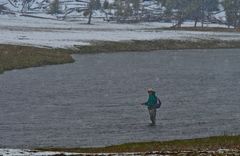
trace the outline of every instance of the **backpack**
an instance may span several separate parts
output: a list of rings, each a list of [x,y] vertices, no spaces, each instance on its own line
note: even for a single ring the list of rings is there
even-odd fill
[[[161,102],[159,98],[157,96],[157,101],[155,109],[156,107],[156,109],[160,108],[162,103]]]

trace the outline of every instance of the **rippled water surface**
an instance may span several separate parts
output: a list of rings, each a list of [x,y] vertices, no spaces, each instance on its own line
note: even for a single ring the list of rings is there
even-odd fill
[[[68,147],[87,146],[102,146],[129,142],[155,140],[163,140],[201,137],[228,134],[240,134],[240,50],[226,50],[195,50],[128,53],[97,54],[91,55],[74,55],[76,62],[72,64],[49,66],[6,72],[0,76],[0,147],[25,148],[48,146],[64,146]],[[157,126],[153,127],[148,126],[149,120],[147,109],[139,104],[147,100],[146,88],[154,87],[163,104],[157,115]]]

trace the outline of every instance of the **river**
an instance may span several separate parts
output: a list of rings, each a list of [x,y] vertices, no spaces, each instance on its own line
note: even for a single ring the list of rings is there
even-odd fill
[[[181,50],[153,52],[132,52],[73,55],[76,62],[72,64],[56,65],[10,71],[0,75],[0,147],[13,148],[56,147],[73,147],[104,146],[129,142],[159,140],[168,140],[203,137],[228,134],[240,134],[240,49],[222,49],[220,50]],[[146,88],[153,87],[163,103],[157,114],[157,123],[155,127],[148,126],[149,120],[147,108],[139,104],[147,100]]]

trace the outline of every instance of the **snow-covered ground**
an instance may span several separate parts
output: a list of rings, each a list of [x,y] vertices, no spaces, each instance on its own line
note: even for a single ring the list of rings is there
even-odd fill
[[[133,155],[140,156],[145,154],[143,153],[111,153],[91,153],[93,154],[87,153],[74,153],[58,152],[45,152],[30,150],[13,149],[0,149],[0,156],[48,156],[63,155],[68,156],[80,155],[84,155],[88,156],[93,155],[105,156],[110,155],[114,156]],[[152,152],[153,155],[157,152],[153,152]]]
[[[91,156],[91,155],[95,156],[99,155],[100,156],[106,156],[110,155],[115,156],[125,156],[123,155],[134,156],[132,155],[139,156],[146,155],[146,153],[134,152],[136,153],[75,153],[57,152],[48,152],[34,151],[30,150],[12,149],[0,149],[0,156],[48,156],[63,155],[68,156],[80,155]],[[151,152],[151,154],[152,156],[159,155],[158,152]]]
[[[209,39],[232,40],[240,40],[240,33],[220,32],[207,32],[185,31],[177,31],[161,30],[157,29],[160,28],[172,26],[172,23],[160,23],[156,22],[152,23],[128,24],[107,23],[99,20],[93,20],[93,24],[91,25],[84,24],[86,21],[73,22],[61,21],[46,19],[39,19],[26,17],[16,16],[12,16],[2,15],[0,18],[0,44],[11,44],[32,45],[36,46],[59,47],[63,47],[65,48],[72,47],[75,45],[85,45],[89,44],[93,41],[117,41],[140,40],[170,39],[186,40]],[[191,26],[194,24],[190,22],[184,24],[184,26]],[[212,25],[208,25],[212,27],[221,26],[211,24]]]
[[[13,149],[0,149],[0,156],[51,156],[63,154],[67,156],[68,155],[76,155],[76,153],[74,154],[75,153],[70,153],[54,152],[45,152],[35,151],[29,150]]]

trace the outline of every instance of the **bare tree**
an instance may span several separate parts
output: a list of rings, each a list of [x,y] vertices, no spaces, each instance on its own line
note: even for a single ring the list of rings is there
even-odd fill
[[[30,10],[40,9],[38,8],[40,7],[33,7],[35,3],[36,4],[37,3],[36,0],[8,0],[9,4],[13,6],[13,7],[17,9],[22,13],[24,13]],[[41,4],[44,4],[42,3],[46,2],[46,0],[43,0],[39,2],[38,0],[38,2],[39,6],[41,7],[40,3]]]

